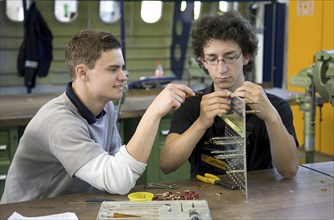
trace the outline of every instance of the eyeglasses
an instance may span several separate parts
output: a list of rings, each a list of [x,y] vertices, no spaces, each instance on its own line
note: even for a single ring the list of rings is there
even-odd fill
[[[219,61],[221,61],[225,64],[229,64],[233,63],[241,56],[242,52],[241,51],[239,55],[231,56],[227,56],[221,59],[215,58],[208,58],[203,61],[210,65],[218,65],[219,63]]]

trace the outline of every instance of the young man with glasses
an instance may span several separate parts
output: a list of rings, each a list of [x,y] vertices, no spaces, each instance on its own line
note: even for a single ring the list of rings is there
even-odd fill
[[[172,172],[188,160],[191,165],[191,177],[194,178],[198,174],[210,173],[219,175],[226,173],[226,166],[211,154],[210,138],[224,136],[225,122],[218,116],[229,111],[232,98],[237,96],[244,99],[248,103],[247,108],[256,114],[246,116],[246,123],[251,123],[253,128],[251,133],[247,138],[246,150],[247,154],[247,171],[275,167],[284,178],[291,178],[295,176],[298,170],[298,163],[297,149],[298,143],[294,129],[292,112],[288,102],[274,95],[266,93],[261,86],[245,80],[244,72],[252,63],[256,54],[258,41],[255,33],[249,22],[240,16],[239,12],[231,11],[223,14],[207,15],[198,22],[197,27],[192,33],[192,46],[199,65],[212,78],[212,85],[204,90],[202,95],[188,98],[177,111],[173,112],[171,127],[160,155],[160,166],[163,172],[168,173]]]

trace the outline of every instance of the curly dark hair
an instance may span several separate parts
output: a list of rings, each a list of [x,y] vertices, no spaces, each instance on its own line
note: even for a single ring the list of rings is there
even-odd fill
[[[90,68],[94,68],[96,61],[101,57],[102,53],[108,50],[121,48],[121,44],[118,38],[114,35],[110,33],[99,30],[92,30],[86,29],[88,30],[82,30],[73,37],[68,43],[65,48],[65,61],[69,72],[72,79],[76,78],[75,77],[75,69],[76,65],[82,63],[86,65]]]
[[[244,72],[248,71],[252,68],[257,51],[258,47],[258,40],[254,29],[251,24],[236,11],[229,11],[222,14],[221,13],[213,14],[209,14],[203,17],[197,24],[197,28],[193,30],[191,34],[192,38],[192,46],[194,54],[199,65],[204,71],[208,74],[207,70],[201,62],[199,58],[204,57],[203,49],[209,40],[215,39],[219,39],[227,41],[231,40],[237,43],[241,47],[243,55],[249,54],[251,58],[248,64],[244,66]]]

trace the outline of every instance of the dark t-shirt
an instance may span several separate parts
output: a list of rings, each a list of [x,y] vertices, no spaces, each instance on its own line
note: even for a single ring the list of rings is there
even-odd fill
[[[219,117],[214,118],[214,124],[207,130],[195,147],[189,159],[188,159],[191,165],[191,177],[193,178],[198,174],[202,175],[207,172],[218,175],[226,173],[226,165],[219,160],[214,158],[214,154],[211,153],[212,149],[218,146],[212,146],[209,140],[214,137],[220,137],[224,136],[225,128],[225,122]],[[264,121],[253,115],[246,115],[246,121],[247,139],[246,143],[247,165],[247,171],[255,170],[266,169],[272,167],[272,160],[270,150],[270,143],[266,127]],[[188,97],[178,110],[174,111],[172,115],[171,126],[169,133],[176,133],[181,134],[186,131],[199,116],[200,112],[200,106],[201,96]],[[289,103],[283,99],[275,95],[267,93],[268,98],[272,104],[277,110],[287,130],[295,139],[298,147],[298,143],[293,124],[293,115]],[[213,90],[212,86],[211,86],[203,90],[204,94],[212,92]],[[246,108],[250,108],[247,105]]]

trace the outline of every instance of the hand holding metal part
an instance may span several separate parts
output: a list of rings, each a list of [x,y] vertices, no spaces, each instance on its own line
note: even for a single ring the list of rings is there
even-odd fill
[[[198,120],[203,129],[206,129],[212,126],[213,123],[216,116],[221,114],[225,114],[229,111],[230,107],[230,103],[229,99],[230,93],[227,89],[222,91],[216,91],[209,93],[198,94],[201,95],[200,108],[200,114],[197,120]]]
[[[252,114],[259,113],[262,111],[258,110],[246,110],[247,111],[244,113],[248,114]],[[245,98],[245,100],[244,98],[246,104],[249,105],[255,104],[257,103],[253,101]],[[202,91],[194,91],[195,95],[196,96],[200,96],[204,95],[204,92]],[[187,94],[186,93],[186,98],[191,97],[191,95]],[[227,89],[226,91],[231,95],[231,94]],[[228,99],[231,100],[231,96],[229,96]]]
[[[245,81],[244,84],[239,87],[231,94],[231,98],[238,97],[243,98],[241,99],[245,100],[245,104],[252,108],[244,113],[249,114],[256,114],[256,116],[265,121],[270,120],[277,112],[269,100],[263,88],[259,85],[255,83],[247,81]]]

